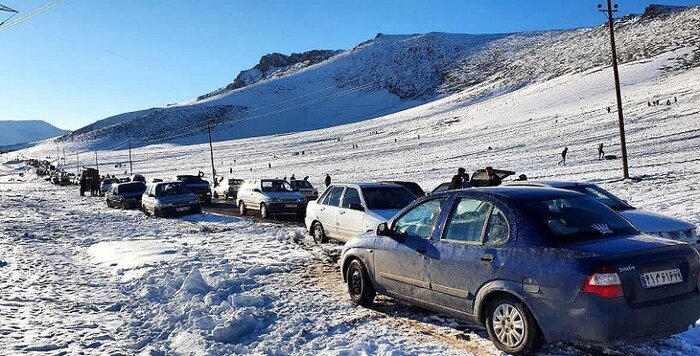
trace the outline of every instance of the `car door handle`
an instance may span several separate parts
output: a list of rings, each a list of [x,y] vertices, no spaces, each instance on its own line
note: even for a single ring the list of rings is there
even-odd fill
[[[481,261],[485,262],[489,262],[493,261],[494,257],[492,254],[485,254],[481,256]]]

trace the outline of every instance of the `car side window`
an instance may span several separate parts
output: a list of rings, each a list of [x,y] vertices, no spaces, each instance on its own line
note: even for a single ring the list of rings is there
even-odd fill
[[[447,240],[456,241],[480,243],[485,222],[492,204],[483,201],[466,198],[462,198],[455,204],[448,221],[443,238]]]
[[[361,201],[358,190],[354,188],[347,188],[344,195],[342,203],[342,208],[350,208],[350,205],[354,204],[361,205]]]
[[[339,206],[340,201],[344,188],[345,187],[341,187],[337,186],[332,188],[332,189],[328,195],[321,204],[332,206]]]
[[[486,230],[485,243],[489,245],[501,245],[507,241],[509,237],[510,230],[509,229],[509,225],[504,213],[498,208],[494,207],[489,218],[488,224]]]
[[[414,207],[399,218],[394,224],[393,230],[396,235],[403,236],[409,236],[427,239],[431,237],[437,219],[447,198],[429,200]]]

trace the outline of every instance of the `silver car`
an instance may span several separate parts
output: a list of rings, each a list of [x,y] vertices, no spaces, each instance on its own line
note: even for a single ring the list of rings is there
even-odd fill
[[[660,237],[686,242],[698,248],[698,240],[696,226],[691,223],[677,219],[637,209],[618,197],[594,184],[566,181],[521,181],[506,184],[510,186],[526,186],[547,187],[563,189],[581,192],[601,202],[616,211],[629,221],[644,233]]]
[[[262,218],[267,218],[271,215],[284,214],[295,214],[298,216],[304,216],[307,202],[306,198],[300,193],[293,190],[291,186],[287,181],[279,179],[263,179],[248,181],[239,188],[236,201],[238,205],[240,214],[245,215],[248,210],[258,210]]]

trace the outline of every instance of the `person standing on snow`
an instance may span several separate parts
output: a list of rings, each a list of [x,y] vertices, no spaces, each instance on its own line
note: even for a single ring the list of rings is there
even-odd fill
[[[461,189],[469,186],[469,177],[467,173],[466,172],[465,168],[460,167],[458,170],[457,174],[453,176],[450,185],[450,190]]]
[[[598,147],[598,159],[601,160],[604,158],[604,153],[603,146],[604,148],[604,143],[600,143]]]
[[[568,152],[568,147],[565,147],[561,154],[562,159],[558,162],[558,166],[559,165],[565,166],[566,164],[566,156]]]
[[[497,186],[501,184],[502,182],[501,178],[494,172],[493,171],[493,167],[489,166],[485,168],[488,178],[488,186]]]
[[[325,178],[325,184],[326,188],[330,186],[331,184],[331,177],[328,173]]]

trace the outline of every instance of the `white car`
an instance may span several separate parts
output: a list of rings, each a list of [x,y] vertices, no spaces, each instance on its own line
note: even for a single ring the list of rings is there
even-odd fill
[[[280,214],[295,214],[299,216],[303,216],[306,206],[307,200],[302,194],[293,190],[291,186],[287,181],[279,179],[263,179],[248,181],[239,188],[236,199],[239,209],[240,215],[245,215],[248,210],[259,210],[262,218],[267,218],[271,215]]]
[[[147,187],[141,198],[141,207],[145,214],[162,217],[190,214],[198,214],[202,212],[201,204],[198,196],[191,192],[183,182],[175,181],[173,182],[162,182],[150,184]]]
[[[217,199],[220,197],[227,199],[230,197],[236,199],[239,188],[246,182],[242,179],[223,179],[217,186],[212,189],[213,190],[212,194],[213,198]]]
[[[417,198],[408,190],[402,186],[395,184],[367,183],[358,184],[333,184],[327,188],[321,196],[307,205],[305,223],[306,227],[312,235],[316,243],[326,242],[328,238],[345,241],[368,231],[374,231],[379,224],[389,220],[402,209]]]
[[[643,232],[655,236],[686,242],[698,248],[698,240],[696,226],[688,222],[657,214],[637,209],[611,193],[591,183],[586,183],[563,181],[517,181],[519,182],[508,183],[509,186],[526,186],[549,187],[576,191],[587,195],[603,203],[612,209],[616,211]]]

